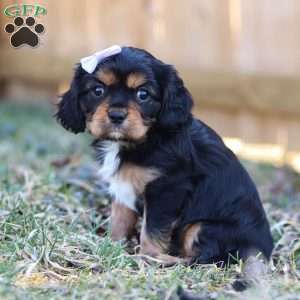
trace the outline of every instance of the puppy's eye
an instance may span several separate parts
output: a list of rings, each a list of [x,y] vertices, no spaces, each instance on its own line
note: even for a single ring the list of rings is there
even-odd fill
[[[93,94],[94,92],[95,96],[99,97],[103,96],[105,92],[105,88],[102,86],[97,86],[93,89]]]
[[[149,100],[150,96],[150,95],[148,91],[144,89],[139,89],[137,92],[136,97],[137,95],[137,99],[141,102],[144,102],[148,100]]]

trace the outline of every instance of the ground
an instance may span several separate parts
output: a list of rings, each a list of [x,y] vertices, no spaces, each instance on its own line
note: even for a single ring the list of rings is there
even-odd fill
[[[147,265],[138,255],[138,251],[129,254],[125,246],[111,241],[107,234],[108,225],[109,201],[103,197],[103,188],[96,176],[96,165],[93,161],[93,153],[89,145],[90,141],[87,136],[73,135],[63,130],[53,119],[53,110],[50,106],[33,104],[29,105],[1,102],[0,108],[0,299],[174,299],[178,299],[175,292],[179,286],[206,299],[300,299],[300,176],[287,168],[280,168],[247,162],[243,162],[257,184],[270,221],[276,245],[268,276],[257,288],[241,293],[234,291],[231,285],[240,273],[241,265],[220,269],[213,265],[187,267],[180,265],[169,268],[163,268],[153,264]]]

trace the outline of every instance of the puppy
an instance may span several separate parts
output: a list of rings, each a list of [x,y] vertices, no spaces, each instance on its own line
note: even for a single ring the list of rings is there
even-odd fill
[[[221,138],[210,128],[191,114],[192,98],[173,66],[164,63],[143,50],[131,47],[123,47],[116,53],[96,62],[90,71],[82,64],[77,66],[70,90],[63,95],[56,116],[63,127],[75,133],[87,131],[95,137],[94,145],[100,165],[100,175],[109,184],[108,190],[113,199],[111,217],[112,240],[118,240],[131,237],[140,214],[143,218],[140,240],[141,253],[156,257],[168,263],[180,262],[197,263],[229,262],[230,258],[246,259],[251,255],[260,252],[268,261],[272,251],[273,243],[268,222],[255,185],[236,157],[224,144]]]

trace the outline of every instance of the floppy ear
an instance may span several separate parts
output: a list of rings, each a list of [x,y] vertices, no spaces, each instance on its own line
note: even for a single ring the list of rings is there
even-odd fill
[[[86,119],[79,102],[79,83],[76,74],[69,89],[62,97],[61,101],[58,105],[58,111],[55,116],[56,118],[64,128],[73,132],[74,133],[84,132],[86,124]]]
[[[167,65],[162,65],[165,70],[163,75],[161,79],[162,91],[163,98],[162,101],[162,108],[158,118],[159,125],[164,128],[175,129],[179,127],[188,121],[191,117],[191,110],[193,103],[191,95],[185,87],[182,79],[178,76],[177,72],[173,66]]]

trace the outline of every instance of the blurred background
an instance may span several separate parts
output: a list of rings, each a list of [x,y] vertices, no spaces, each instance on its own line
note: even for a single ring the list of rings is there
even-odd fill
[[[30,102],[56,102],[56,95],[66,90],[73,73],[73,66],[82,57],[114,44],[130,45],[146,49],[162,60],[175,65],[193,95],[195,102],[194,113],[219,132],[231,148],[243,158],[280,165],[288,164],[300,172],[300,1],[296,0],[171,0],[84,0],[18,1],[0,0],[0,110],[10,103],[22,102],[19,111]],[[47,15],[36,17],[37,22],[45,25],[46,31],[40,37],[40,45],[35,49],[25,46],[15,50],[9,43],[9,36],[2,28],[14,19],[3,15],[3,8],[16,3],[39,4],[47,8]]]

